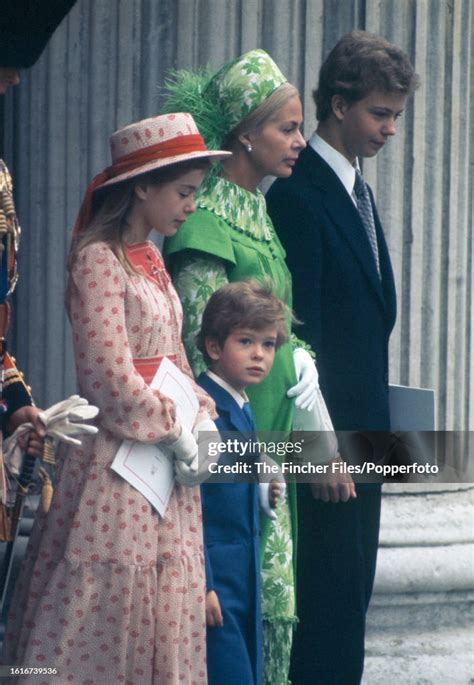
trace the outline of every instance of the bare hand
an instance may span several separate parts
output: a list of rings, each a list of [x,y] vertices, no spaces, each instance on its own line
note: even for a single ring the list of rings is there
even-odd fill
[[[222,613],[218,597],[215,591],[211,590],[206,593],[205,607],[206,619],[206,623],[208,627],[221,627],[224,625]]]
[[[357,497],[354,483],[350,474],[332,468],[332,464],[343,463],[340,456],[338,455],[329,462],[329,467],[325,473],[319,475],[311,484],[311,488],[314,499],[320,499],[325,502],[331,502],[335,503],[342,502],[347,502],[349,499]]]
[[[41,437],[45,437],[45,428],[39,416],[42,410],[35,406],[26,405],[17,410],[10,416],[7,428],[9,433],[13,433],[18,427],[24,423],[32,423],[35,431]]]
[[[25,423],[32,423],[35,430],[31,430],[25,442],[20,438],[18,443],[24,451],[33,456],[38,457],[42,456],[45,433],[45,428],[39,417],[41,410],[34,406],[24,406],[13,413],[9,419],[7,427],[8,431],[12,433],[21,425]]]
[[[269,485],[269,489],[268,493],[269,503],[271,508],[274,509],[277,507],[279,501],[283,494],[283,487],[281,482],[276,480],[272,480]]]

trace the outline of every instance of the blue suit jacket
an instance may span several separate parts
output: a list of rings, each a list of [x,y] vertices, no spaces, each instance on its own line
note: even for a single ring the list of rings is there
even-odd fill
[[[208,661],[209,683],[245,683],[258,685],[261,681],[261,654],[262,650],[260,588],[259,537],[259,509],[256,481],[244,482],[237,475],[236,482],[214,483],[203,483],[201,487],[207,590],[216,590],[223,612],[224,628],[213,628],[208,631]],[[205,374],[201,374],[197,382],[214,399],[219,417],[215,422],[221,434],[231,431],[233,436],[246,441],[256,430],[237,403],[229,393]],[[218,463],[234,463],[237,457],[232,454],[223,454]]]
[[[334,171],[309,145],[302,152],[290,178],[277,180],[272,186],[267,196],[268,211],[287,254],[287,262],[293,279],[294,307],[296,315],[305,322],[300,336],[309,342],[316,353],[321,387],[335,428],[339,430],[382,431],[389,429],[388,380],[388,341],[396,316],[396,298],[392,268],[381,224],[371,195],[377,235],[382,279],[378,277],[371,247],[357,209]]]

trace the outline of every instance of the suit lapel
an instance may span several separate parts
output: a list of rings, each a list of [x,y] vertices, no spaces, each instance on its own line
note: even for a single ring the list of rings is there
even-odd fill
[[[377,295],[381,303],[385,307],[384,289],[378,275],[373,252],[366,231],[356,207],[336,174],[314,149],[309,146],[299,155],[306,166],[309,179],[313,185],[317,186],[322,195],[324,205],[336,228],[347,242],[360,263],[371,286]],[[383,231],[375,210],[374,214],[379,250]],[[386,279],[386,274],[382,269],[382,278]],[[372,207],[374,207],[373,199],[371,194]],[[382,240],[386,250],[385,239]]]
[[[388,319],[388,324],[390,331],[395,324],[397,307],[396,304],[396,290],[394,276],[388,249],[385,237],[378,214],[370,186],[369,191],[374,212],[374,216],[377,233],[377,237],[379,250],[379,256],[381,272],[383,276],[382,283],[385,303]]]

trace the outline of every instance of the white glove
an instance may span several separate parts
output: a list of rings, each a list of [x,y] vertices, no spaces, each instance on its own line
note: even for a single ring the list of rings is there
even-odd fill
[[[97,434],[98,427],[78,422],[93,419],[99,413],[99,409],[93,405],[89,405],[87,400],[77,395],[73,395],[67,399],[59,402],[39,414],[39,418],[45,426],[46,435],[68,444],[81,445],[81,441],[74,436],[85,434]],[[19,475],[21,468],[23,453],[18,444],[19,438],[26,435],[33,427],[32,423],[25,423],[18,427],[11,437],[4,444],[4,453],[5,462],[12,475]]]
[[[295,406],[302,409],[311,410],[317,398],[317,390],[319,389],[318,374],[315,363],[307,351],[302,348],[297,348],[293,353],[293,357],[298,383],[287,391],[287,397],[296,397]]]
[[[259,482],[259,499],[260,507],[265,514],[272,520],[277,519],[277,515],[274,509],[270,505],[269,489],[271,482],[277,480],[280,484],[281,492],[280,501],[284,499],[286,488],[286,483],[280,469],[279,468],[278,473],[271,473],[265,474],[265,477],[270,479],[269,482]],[[260,454],[260,460],[265,462],[273,467],[279,465],[266,454]]]
[[[198,451],[192,463],[188,464],[182,461],[175,460],[175,475],[176,479],[179,483],[190,487],[195,486],[205,481],[210,477],[209,464],[218,460],[220,455],[214,456],[210,456],[208,447],[210,442],[220,442],[221,438],[214,421],[207,419],[200,422],[194,427],[193,434],[197,443]],[[206,436],[201,434],[206,431]]]
[[[193,471],[197,471],[197,461],[194,465],[198,455],[198,445],[193,434],[186,426],[182,425],[181,433],[177,440],[167,446],[173,453],[175,460],[188,466]]]
[[[318,385],[316,392],[316,400],[310,409],[295,408],[293,423],[293,429],[294,433],[302,431],[306,433],[304,440],[303,452],[301,456],[305,461],[314,465],[325,464],[329,462],[337,456],[339,451],[337,438],[324,398]]]
[[[59,402],[48,409],[40,413],[39,417],[45,426],[47,435],[57,440],[69,444],[78,445],[82,445],[81,440],[73,436],[86,434],[91,435],[98,433],[98,427],[80,422],[90,420],[96,417],[99,413],[99,409],[93,405],[89,405],[87,400],[77,395],[72,395],[67,399]]]

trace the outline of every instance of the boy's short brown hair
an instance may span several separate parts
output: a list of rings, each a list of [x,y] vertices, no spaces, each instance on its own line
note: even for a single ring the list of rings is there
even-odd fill
[[[206,349],[206,338],[216,339],[222,349],[228,336],[237,328],[247,328],[251,330],[261,330],[267,327],[275,325],[277,329],[276,349],[289,340],[288,321],[291,317],[291,313],[288,307],[274,295],[270,284],[254,280],[246,280],[227,284],[212,294],[203,313],[200,333],[196,336],[196,343],[206,362],[211,362]]]
[[[320,69],[318,87],[313,92],[313,98],[316,105],[316,115],[319,122],[325,121],[332,113],[332,96],[342,95],[350,105],[364,98],[371,92],[396,93],[410,95],[419,86],[419,78],[405,52],[380,36],[363,31],[352,31],[341,38],[329,54]]]

